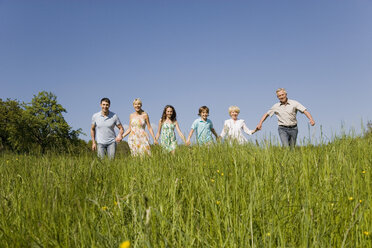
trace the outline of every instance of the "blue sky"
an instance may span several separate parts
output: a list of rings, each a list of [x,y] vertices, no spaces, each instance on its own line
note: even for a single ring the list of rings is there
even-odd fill
[[[326,0],[304,1],[290,0],[237,1],[218,0],[118,1],[32,1],[0,0],[0,99],[12,98],[27,102],[41,90],[50,91],[57,95],[59,102],[68,110],[64,117],[74,129],[81,128],[87,135],[83,139],[89,139],[90,122],[92,114],[99,111],[99,100],[103,97],[109,97],[112,101],[111,110],[117,113],[123,124],[128,123],[129,114],[133,112],[132,103],[134,98],[140,97],[152,123],[157,123],[166,104],[175,106],[182,131],[187,134],[201,104],[210,107],[210,118],[219,134],[225,119],[229,118],[227,110],[230,105],[238,105],[241,109],[240,118],[245,119],[249,128],[254,129],[261,117],[276,101],[275,88],[283,87],[287,89],[289,98],[296,99],[306,106],[317,123],[309,132],[306,116],[298,114],[300,138],[319,138],[321,132],[329,139],[344,126],[347,132],[354,127],[359,133],[361,125],[372,119],[372,0]],[[276,118],[272,117],[265,122],[262,131],[252,136],[251,140],[272,136],[278,139]]]

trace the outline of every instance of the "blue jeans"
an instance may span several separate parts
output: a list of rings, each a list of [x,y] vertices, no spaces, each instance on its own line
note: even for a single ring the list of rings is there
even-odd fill
[[[289,127],[279,126],[278,129],[279,134],[283,147],[285,147],[289,146],[293,147],[296,145],[296,141],[298,132],[298,127]]]
[[[98,157],[102,159],[105,155],[105,152],[108,155],[109,159],[114,159],[116,150],[116,142],[112,142],[114,143],[106,144],[102,144],[98,143],[97,146],[97,151]]]

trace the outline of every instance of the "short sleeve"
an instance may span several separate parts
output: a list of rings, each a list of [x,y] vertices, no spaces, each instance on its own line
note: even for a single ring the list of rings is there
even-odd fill
[[[275,106],[277,105],[273,105],[268,111],[267,114],[271,117],[275,112]]]
[[[209,120],[210,125],[210,129],[213,129],[213,124],[211,120]]]
[[[191,129],[195,130],[197,128],[199,120],[198,119],[194,121],[191,127]]]
[[[119,118],[115,113],[115,124],[116,126],[121,125],[121,123]]]
[[[91,125],[96,125],[95,115],[92,116]]]
[[[306,109],[307,108],[303,106],[303,105],[296,101],[296,109],[300,111],[302,114]]]

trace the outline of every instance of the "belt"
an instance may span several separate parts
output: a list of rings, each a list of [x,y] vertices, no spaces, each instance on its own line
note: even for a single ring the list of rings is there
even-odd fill
[[[297,123],[296,125],[287,126],[281,125],[278,126],[288,128],[293,128],[297,127]]]

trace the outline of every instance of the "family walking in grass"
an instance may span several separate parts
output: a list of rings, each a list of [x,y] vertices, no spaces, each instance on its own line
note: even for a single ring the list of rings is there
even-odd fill
[[[164,151],[174,153],[178,145],[175,130],[186,145],[190,145],[191,136],[195,133],[197,145],[209,145],[213,143],[213,134],[217,141],[223,139],[231,144],[235,143],[240,144],[245,144],[247,140],[243,133],[251,135],[262,129],[262,125],[268,116],[276,115],[278,119],[278,128],[279,136],[283,146],[295,147],[298,130],[296,115],[298,111],[306,115],[312,127],[315,123],[311,115],[303,105],[296,101],[287,98],[287,91],[283,88],[279,88],[276,92],[279,102],[273,105],[263,116],[254,130],[250,130],[247,126],[244,120],[238,118],[240,111],[239,107],[235,106],[230,106],[228,110],[231,119],[225,120],[221,134],[219,136],[213,126],[212,120],[208,119],[209,113],[209,109],[206,105],[199,108],[199,117],[193,122],[187,140],[183,135],[177,121],[176,111],[174,107],[170,105],[165,105],[155,136],[151,126],[148,114],[142,109],[142,101],[138,98],[133,101],[133,107],[135,111],[129,117],[129,128],[125,131],[117,115],[109,110],[110,102],[109,98],[102,98],[100,103],[101,111],[93,115],[91,127],[92,146],[92,150],[97,150],[98,157],[103,158],[106,153],[109,158],[114,158],[116,149],[116,144],[128,135],[128,142],[132,156],[145,155],[151,155],[151,149],[148,135],[146,131],[146,126],[155,144],[160,144]],[[117,136],[115,133],[115,126],[120,130]]]

